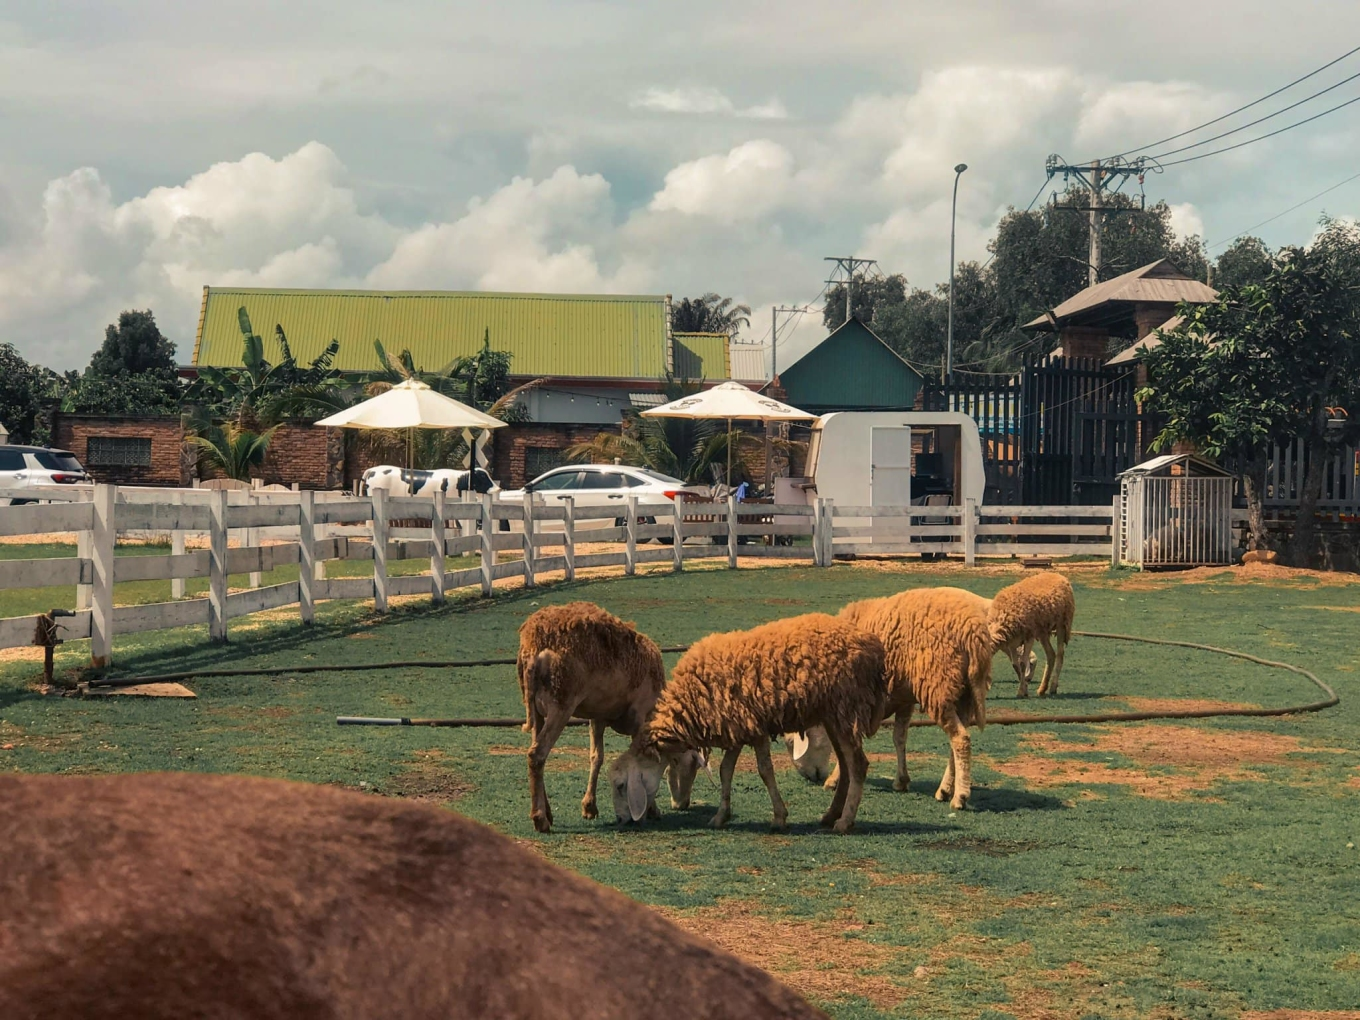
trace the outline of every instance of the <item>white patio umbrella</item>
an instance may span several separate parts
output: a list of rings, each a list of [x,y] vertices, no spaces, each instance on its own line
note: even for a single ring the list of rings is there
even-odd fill
[[[419,428],[438,429],[462,429],[471,428],[492,429],[503,427],[505,423],[461,402],[441,394],[419,380],[407,379],[385,392],[349,408],[320,420],[316,424],[324,426],[360,429],[405,429],[408,433],[408,469],[411,466],[414,430]]]
[[[727,483],[731,485],[731,442],[732,424],[734,420],[788,421],[816,419],[817,415],[808,413],[750,389],[738,382],[730,381],[714,387],[641,412],[644,417],[672,417],[696,419],[726,419],[728,433],[727,456]]]

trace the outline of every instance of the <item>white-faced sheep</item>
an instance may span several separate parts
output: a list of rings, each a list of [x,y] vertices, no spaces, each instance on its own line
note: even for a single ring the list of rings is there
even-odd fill
[[[992,601],[989,616],[990,631],[998,649],[1007,653],[1019,680],[1018,696],[1026,698],[1035,667],[1034,642],[1040,641],[1046,654],[1045,668],[1038,691],[1039,696],[1056,694],[1066,646],[1071,637],[1075,608],[1074,590],[1065,576],[1051,571],[1030,576],[1001,590]]]
[[[0,808],[6,823],[0,858],[0,1017],[63,1020],[126,1017],[154,1020],[206,1017],[264,1020],[433,1020],[459,1016],[544,1020],[580,1011],[600,1020],[623,1020],[653,1013],[713,1020],[826,1019],[778,981],[621,894],[549,862],[491,829],[445,809],[329,787],[238,776],[180,773],[101,776],[0,776]]]
[[[581,814],[588,819],[597,818],[596,789],[603,758],[606,727],[628,736],[635,735],[651,712],[666,679],[659,646],[633,626],[589,602],[576,602],[537,610],[521,626],[517,666],[526,715],[525,729],[533,734],[528,759],[532,822],[539,832],[551,831],[552,815],[543,776],[545,760],[571,718],[590,720],[591,748],[589,777]],[[687,808],[699,760],[694,757],[674,762],[669,773],[673,805]],[[657,809],[653,798],[645,808],[654,815]]]
[[[834,752],[824,729],[818,725],[808,728],[805,732],[784,734],[787,753],[797,772],[806,779],[819,784],[828,779],[831,771],[831,761]]]
[[[935,799],[949,799],[955,810],[965,808],[971,793],[971,747],[967,726],[985,726],[986,697],[991,681],[991,662],[994,650],[988,626],[989,600],[960,588],[941,587],[909,590],[887,598],[865,600],[847,605],[838,618],[879,638],[884,647],[887,696],[883,718],[895,715],[894,740],[897,760],[894,790],[907,791],[910,779],[906,763],[906,737],[912,713],[917,704],[948,735],[952,752]]]
[[[787,825],[787,811],[777,788],[769,747],[770,736],[822,725],[839,761],[842,778],[821,823],[843,833],[853,826],[868,766],[861,742],[876,730],[883,712],[883,649],[875,638],[827,615],[811,614],[773,622],[744,632],[711,635],[694,644],[679,661],[652,714],[630,750],[615,761],[610,774],[617,811],[640,821],[645,803],[657,790],[663,763],[682,753],[719,747],[725,751],[721,766],[721,805],[710,824],[722,828],[731,816],[730,794],[733,772],[743,746],[751,745],[773,805],[773,825],[778,831]]]

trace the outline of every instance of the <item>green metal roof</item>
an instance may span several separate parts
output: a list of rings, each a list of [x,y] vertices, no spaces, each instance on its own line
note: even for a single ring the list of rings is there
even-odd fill
[[[788,402],[809,412],[824,413],[836,410],[902,409],[911,407],[924,381],[922,376],[865,325],[853,319],[838,328],[795,362],[780,372],[780,380]]]
[[[731,378],[729,335],[722,333],[694,333],[678,332],[673,334],[674,374],[677,378],[692,380],[726,380]]]
[[[492,348],[512,353],[512,375],[633,379],[657,379],[665,374],[668,297],[513,294],[482,292],[393,292],[205,287],[192,364],[230,368],[241,364],[242,344],[237,311],[246,308],[255,332],[263,337],[266,357],[276,361],[280,355],[274,336],[274,324],[282,325],[295,356],[302,362],[312,360],[333,338],[341,341],[335,367],[343,371],[371,371],[379,368],[372,341],[379,338],[391,357],[409,348],[417,366],[426,371],[440,371],[458,357],[475,353],[489,328]]]

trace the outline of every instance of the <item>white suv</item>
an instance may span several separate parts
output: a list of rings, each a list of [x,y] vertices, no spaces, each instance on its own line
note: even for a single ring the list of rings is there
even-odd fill
[[[581,464],[555,468],[537,477],[522,489],[503,491],[496,496],[499,501],[521,503],[526,492],[535,493],[545,505],[551,506],[570,496],[576,506],[618,506],[620,512],[618,518],[582,520],[577,526],[584,529],[614,527],[623,522],[627,496],[636,495],[640,504],[654,504],[672,500],[682,492],[693,498],[703,498],[702,490],[687,485],[678,479],[645,468],[622,465]],[[561,530],[561,522],[543,521],[543,530]],[[519,522],[502,521],[502,530],[521,530]]]
[[[32,446],[0,445],[0,489],[21,489],[62,484],[72,484],[91,480],[74,454],[67,451]],[[0,497],[0,505],[17,505],[37,501],[32,499]]]

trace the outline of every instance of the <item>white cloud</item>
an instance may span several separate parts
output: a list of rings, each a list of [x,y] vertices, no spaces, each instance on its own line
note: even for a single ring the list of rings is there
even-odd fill
[[[743,118],[782,120],[789,116],[788,111],[777,97],[763,103],[740,109],[727,95],[712,87],[690,87],[671,89],[652,87],[630,100],[629,108],[676,114],[713,114]]]
[[[794,158],[786,148],[770,140],[752,140],[734,148],[725,155],[711,155],[679,165],[666,174],[663,187],[652,199],[649,208],[656,212],[672,211],[691,216],[704,216],[726,223],[758,218],[778,207],[788,198],[794,175]]]
[[[1136,81],[1116,83],[1090,90],[1085,98],[1074,136],[1075,142],[1082,147],[1082,159],[1092,150],[1102,156],[1171,136],[1207,121],[1233,106],[1231,97],[1211,91],[1196,83],[1183,81]],[[1181,140],[1174,140],[1148,154],[1165,151],[1207,137],[1212,131]]]
[[[1203,219],[1193,203],[1179,203],[1169,205],[1170,219],[1170,225],[1178,236],[1185,237],[1196,235],[1203,239],[1205,235]]]

